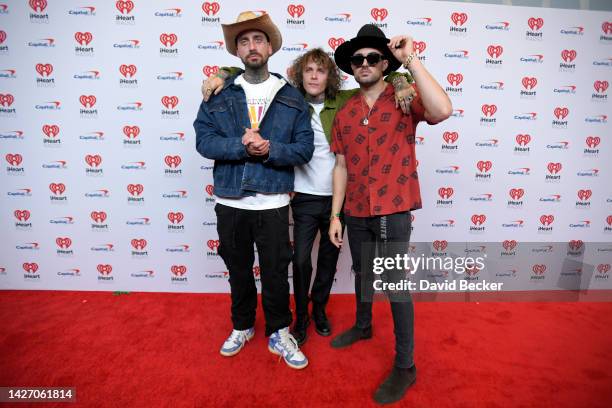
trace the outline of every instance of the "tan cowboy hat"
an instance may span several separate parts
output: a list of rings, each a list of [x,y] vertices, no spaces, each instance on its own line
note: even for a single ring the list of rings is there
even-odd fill
[[[226,47],[229,53],[233,55],[237,55],[236,38],[242,32],[250,30],[258,30],[263,32],[267,35],[272,47],[272,53],[278,52],[282,44],[282,37],[280,32],[267,13],[257,16],[253,11],[246,11],[240,13],[235,23],[229,24],[222,24]]]

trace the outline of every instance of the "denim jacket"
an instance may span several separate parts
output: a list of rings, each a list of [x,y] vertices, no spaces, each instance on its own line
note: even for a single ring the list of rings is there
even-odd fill
[[[269,154],[266,160],[248,155],[242,139],[246,128],[250,128],[250,124],[245,93],[242,87],[234,83],[234,78],[228,79],[219,95],[213,97],[207,102],[202,102],[194,125],[196,136],[196,149],[202,156],[215,161],[213,172],[215,194],[224,197],[237,197],[252,196],[256,193],[287,193],[294,190],[294,175],[293,166],[307,163],[313,155],[314,147],[309,108],[302,95],[278,74],[271,74],[278,77],[281,81],[259,126],[261,137],[270,140]]]

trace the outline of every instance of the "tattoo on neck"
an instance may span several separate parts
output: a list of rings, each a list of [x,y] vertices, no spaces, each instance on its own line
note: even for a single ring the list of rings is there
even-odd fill
[[[320,104],[324,102],[325,98],[325,93],[321,93],[321,94],[314,96],[307,94],[305,96],[305,100],[310,103],[316,104]]]
[[[262,67],[257,69],[251,69],[247,68],[244,74],[244,78],[248,83],[253,84],[258,84],[263,82],[268,79],[270,75],[266,67]]]

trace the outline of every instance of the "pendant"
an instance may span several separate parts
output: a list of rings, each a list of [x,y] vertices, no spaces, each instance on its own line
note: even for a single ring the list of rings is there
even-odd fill
[[[363,126],[367,126],[369,122],[368,123],[368,118],[366,117],[362,119],[361,124]]]

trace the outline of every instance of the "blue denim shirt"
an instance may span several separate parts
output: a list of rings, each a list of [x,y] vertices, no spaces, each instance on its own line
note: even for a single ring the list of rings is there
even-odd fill
[[[248,154],[241,140],[246,128],[250,128],[250,123],[245,93],[242,87],[234,83],[235,77],[226,80],[222,91],[207,102],[202,102],[194,125],[196,136],[196,149],[202,156],[215,161],[213,172],[215,194],[224,197],[237,197],[252,196],[256,193],[287,193],[294,190],[294,173],[293,166],[307,163],[313,155],[314,147],[309,108],[300,92],[285,82],[279,74],[273,74],[283,81],[282,87],[277,91],[260,124],[260,136],[271,141],[267,159],[252,157]]]

